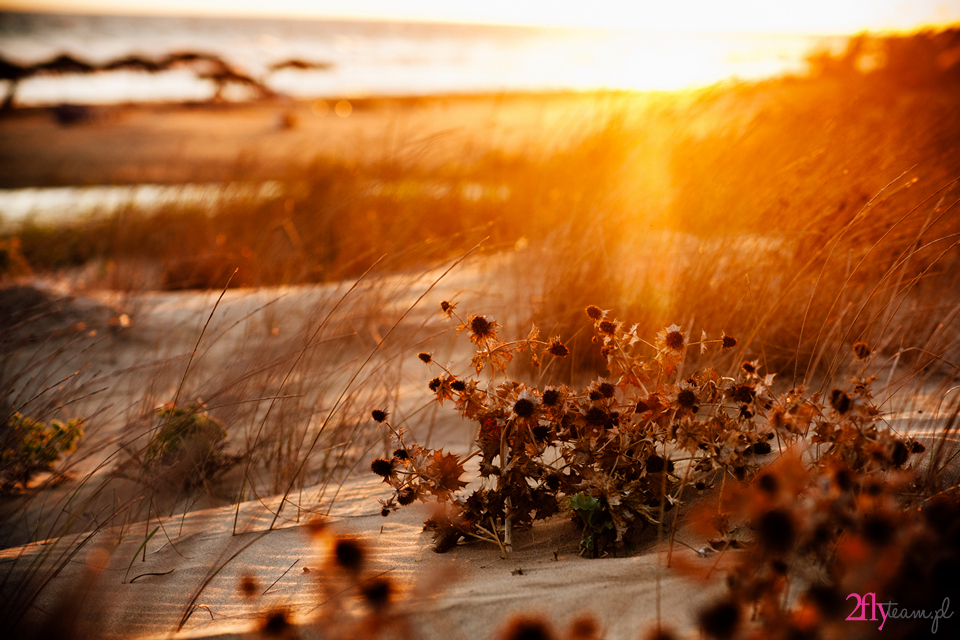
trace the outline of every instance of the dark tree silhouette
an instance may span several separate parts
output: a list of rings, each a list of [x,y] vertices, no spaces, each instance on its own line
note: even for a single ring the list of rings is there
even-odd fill
[[[199,78],[211,81],[216,86],[211,101],[222,101],[225,88],[232,84],[248,87],[254,91],[258,99],[272,98],[278,95],[263,82],[238,70],[218,55],[204,52],[183,51],[171,53],[158,59],[152,59],[137,55],[128,55],[97,66],[67,54],[61,54],[49,60],[29,65],[22,65],[0,57],[0,80],[8,81],[7,94],[0,109],[7,110],[12,109],[19,82],[26,78],[39,75],[71,75],[128,70],[138,71],[152,74],[173,69],[187,68]],[[298,59],[291,59],[270,65],[268,74],[284,69],[311,70],[328,70],[334,65],[326,62],[311,62]]]

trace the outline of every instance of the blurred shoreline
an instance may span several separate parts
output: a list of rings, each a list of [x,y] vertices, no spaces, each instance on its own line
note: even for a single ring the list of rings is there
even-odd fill
[[[81,75],[44,74],[21,80],[17,98],[18,104],[102,103],[198,100],[209,98],[217,89],[207,76],[193,74],[181,66],[170,68],[153,64],[171,55],[189,53],[216,57],[235,71],[279,94],[296,98],[431,95],[455,93],[579,90],[667,90],[707,85],[730,78],[753,80],[806,71],[808,56],[818,50],[842,51],[849,36],[800,34],[693,33],[621,29],[563,28],[341,20],[271,20],[0,13],[0,56],[13,65],[36,65],[64,55],[96,68],[137,57],[148,65]],[[232,87],[231,99],[244,100],[245,87]],[[291,59],[307,65],[282,66]]]
[[[437,166],[454,159],[462,162],[465,152],[479,157],[495,148],[505,152],[531,151],[531,143],[553,151],[572,139],[598,129],[615,114],[655,100],[682,100],[693,92],[562,91],[389,96],[342,100],[302,100],[280,99],[251,102],[146,103],[17,108],[0,116],[0,189],[109,185],[169,184],[244,180],[244,163],[258,164],[257,179],[279,179],[290,166],[306,164],[318,157],[337,158],[340,162],[364,164],[389,160]]]

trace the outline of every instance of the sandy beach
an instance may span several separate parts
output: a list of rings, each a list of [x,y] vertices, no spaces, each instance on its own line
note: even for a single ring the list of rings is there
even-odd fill
[[[80,629],[96,629],[99,637],[233,637],[255,635],[272,609],[286,607],[301,637],[363,637],[363,620],[368,614],[350,577],[337,568],[330,558],[331,537],[346,536],[363,544],[369,553],[362,580],[386,575],[396,587],[396,601],[387,619],[401,637],[444,638],[494,637],[513,615],[542,616],[560,631],[582,617],[594,620],[607,638],[633,638],[656,624],[659,588],[661,615],[674,630],[689,630],[694,626],[691,608],[708,601],[716,592],[663,567],[668,549],[651,541],[645,553],[630,558],[584,559],[577,554],[578,533],[572,523],[559,520],[518,538],[511,558],[504,561],[490,545],[467,545],[446,556],[433,553],[429,534],[422,532],[422,508],[383,519],[375,498],[382,493],[374,480],[347,484],[326,516],[331,524],[323,536],[311,535],[309,528],[289,521],[269,532],[269,515],[260,504],[243,504],[240,509],[243,531],[231,533],[235,513],[232,507],[169,518],[164,524],[177,532],[167,541],[155,538],[148,546],[146,563],[138,559],[129,575],[126,571],[129,556],[138,551],[139,539],[113,547],[106,532],[91,541],[92,552],[77,555],[37,603],[40,612],[56,611],[62,598],[82,607],[77,620]],[[700,558],[685,545],[700,541],[680,538],[676,555],[688,555],[704,568],[715,565],[716,556]],[[31,562],[39,548],[4,550],[3,561]],[[260,587],[255,597],[243,599],[239,583],[252,576]],[[96,589],[96,598],[77,603],[78,590]],[[276,501],[264,500],[266,507],[276,507]]]
[[[0,554],[13,602],[38,590],[22,624],[41,636],[64,619],[79,637],[221,638],[258,636],[270,611],[286,610],[298,637],[372,637],[366,625],[377,624],[382,637],[439,638],[493,638],[515,615],[545,618],[562,635],[576,620],[592,619],[605,638],[634,638],[655,623],[658,615],[677,631],[692,631],[696,608],[719,590],[688,578],[692,565],[708,571],[719,558],[700,536],[680,531],[672,551],[681,570],[664,567],[671,545],[648,528],[629,557],[583,558],[579,550],[580,527],[567,516],[558,516],[532,530],[518,533],[509,559],[490,543],[464,543],[449,554],[435,554],[432,535],[422,527],[432,508],[423,504],[382,517],[380,501],[389,497],[390,489],[365,469],[381,444],[364,453],[354,474],[298,489],[277,520],[273,518],[282,497],[259,496],[256,500],[201,508],[210,498],[193,503],[191,510],[97,527],[111,500],[91,488],[109,480],[115,442],[127,440],[132,408],[145,403],[146,375],[154,387],[170,368],[180,368],[217,298],[217,293],[104,295],[71,299],[46,290],[57,311],[22,332],[66,331],[63,341],[83,322],[83,333],[104,332],[88,338],[87,349],[97,369],[95,378],[111,384],[109,403],[94,397],[81,402],[79,411],[97,416],[68,474],[86,479],[87,489],[48,487],[44,499],[6,505],[6,547]],[[195,370],[207,392],[196,389],[212,405],[222,401],[209,390],[220,386],[240,354],[251,351],[251,341],[296,335],[311,322],[309,312],[339,294],[340,287],[232,291],[220,302],[208,335],[218,336]],[[498,270],[476,263],[439,285],[396,331],[405,344],[427,334],[430,347],[461,360],[468,353],[431,309],[446,297],[505,313],[504,290],[492,288]],[[470,451],[473,428],[447,409],[424,421],[426,373],[413,366],[401,382],[398,415],[409,414],[410,439],[464,455]],[[74,529],[59,538],[20,543],[32,521],[49,522],[68,500],[86,505]],[[437,273],[416,280],[398,279],[380,308],[384,323],[403,312]],[[336,565],[330,547],[341,537],[361,542],[369,558],[356,578]],[[396,593],[388,612],[372,613],[359,595],[363,583],[377,577],[388,577]],[[278,306],[268,329],[256,310],[273,301]],[[355,337],[347,351],[377,346],[370,335]],[[241,581],[253,578],[258,590],[252,597],[242,596]],[[130,326],[119,328],[114,320],[129,312]],[[370,334],[387,333],[388,325],[369,325]],[[478,483],[476,464],[470,464],[467,477]],[[66,361],[49,374],[68,373]],[[144,546],[143,532],[159,528]]]
[[[5,412],[0,504],[0,627],[35,638],[394,638],[472,640],[874,637],[874,620],[849,620],[848,593],[895,599],[919,612],[959,596],[960,486],[957,482],[960,336],[960,179],[960,66],[956,31],[881,38],[820,61],[812,74],[669,93],[526,93],[239,103],[99,105],[76,109],[22,108],[0,116],[0,189],[62,188],[67,200],[87,186],[273,185],[265,196],[82,209],[77,200],[49,219],[23,218],[0,230],[0,408]],[[890,636],[921,638],[929,623],[894,620]],[[885,50],[888,66],[864,71],[860,46]],[[944,638],[960,623],[942,618]]]
[[[380,508],[393,491],[366,469],[371,458],[392,446],[374,433],[348,473],[296,488],[290,497],[263,495],[233,504],[235,497],[217,491],[190,502],[168,500],[161,514],[136,508],[136,488],[112,478],[117,443],[131,442],[140,409],[172,393],[199,333],[206,335],[187,387],[213,407],[225,403],[224,383],[234,385],[249,375],[236,365],[266,351],[277,355],[302,339],[316,314],[352,284],[334,286],[229,291],[221,300],[217,292],[64,295],[47,286],[37,307],[39,321],[12,329],[28,342],[29,335],[48,335],[44,343],[20,350],[42,360],[66,341],[80,341],[93,367],[80,390],[109,383],[111,395],[82,398],[74,411],[94,417],[82,446],[66,469],[69,478],[84,478],[83,486],[55,483],[4,505],[6,548],[0,551],[10,615],[38,638],[59,631],[79,637],[128,638],[209,638],[286,637],[317,638],[497,638],[516,619],[541,620],[561,638],[635,639],[653,631],[658,621],[681,637],[697,637],[697,613],[724,593],[724,572],[731,569],[742,551],[718,551],[684,519],[670,541],[657,527],[645,527],[624,556],[584,557],[580,550],[581,524],[562,514],[515,534],[512,552],[505,559],[495,544],[466,540],[447,554],[435,553],[433,535],[422,526],[436,508],[423,503],[383,516]],[[359,331],[335,334],[333,357],[352,368],[368,350],[384,349],[386,363],[405,357],[404,375],[393,382],[400,399],[395,418],[411,440],[465,456],[471,450],[475,428],[447,407],[434,410],[425,386],[428,375],[412,352],[425,347],[453,361],[466,361],[470,350],[434,312],[441,299],[456,299],[466,306],[481,306],[501,318],[520,298],[501,289],[506,266],[474,261],[462,267],[411,308],[439,272],[381,282],[358,298],[380,291],[377,317],[361,306],[344,308],[342,321]],[[360,545],[365,557],[359,568],[347,569],[338,562],[334,546],[344,539]],[[371,605],[364,589],[386,578],[391,586],[389,605]],[[47,375],[69,377],[70,360],[56,356]],[[467,492],[480,484],[475,460],[466,468]],[[410,310],[385,343],[377,344],[396,317]],[[345,385],[347,375],[337,374],[323,384]],[[385,385],[390,378],[380,372],[366,381]],[[61,535],[47,539],[42,532],[59,529]],[[83,504],[83,514],[71,511],[70,503]],[[120,314],[129,314],[126,326],[116,323]],[[103,516],[113,508],[129,516]],[[276,305],[267,318],[264,305]]]

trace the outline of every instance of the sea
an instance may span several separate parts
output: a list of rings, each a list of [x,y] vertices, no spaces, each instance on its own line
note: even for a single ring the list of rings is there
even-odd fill
[[[806,72],[808,54],[820,50],[843,50],[845,37],[793,34],[698,33],[584,28],[563,28],[344,20],[76,15],[0,12],[0,57],[19,64],[36,64],[64,53],[97,65],[131,55],[156,58],[175,52],[212,53],[281,94],[301,99],[440,94],[581,90],[673,90],[707,85],[729,79],[751,80]],[[206,100],[214,94],[214,85],[183,68],[154,74],[124,71],[86,75],[37,76],[22,81],[17,88],[17,105],[185,101]],[[270,71],[270,66],[291,59],[322,65],[323,69]]]

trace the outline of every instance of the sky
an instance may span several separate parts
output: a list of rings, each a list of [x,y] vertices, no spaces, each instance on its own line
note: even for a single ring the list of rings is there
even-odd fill
[[[960,24],[960,0],[483,0],[477,1],[449,0],[40,0],[0,0],[0,9],[78,13],[263,16],[276,17],[318,17],[563,26],[614,27],[673,30],[783,33],[849,33],[861,31],[910,30],[929,25]]]

